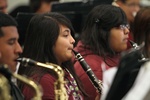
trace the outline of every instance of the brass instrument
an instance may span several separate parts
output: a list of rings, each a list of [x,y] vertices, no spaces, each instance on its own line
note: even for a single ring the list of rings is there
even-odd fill
[[[31,99],[34,100],[42,100],[41,97],[42,96],[41,87],[34,82],[34,81],[27,79],[27,78],[15,73],[13,73],[8,69],[7,65],[4,65],[0,68],[2,68],[2,72],[8,74],[6,75],[12,76],[16,78],[29,86],[34,89],[35,93],[35,96]],[[8,84],[6,81],[7,84],[5,84],[4,83],[4,87],[7,86],[6,87],[10,86]],[[5,90],[6,91],[8,90],[9,92],[9,89],[7,87]],[[12,100],[10,99],[1,99],[4,100]],[[9,94],[11,93],[8,93],[8,95]],[[5,95],[7,94],[7,91],[6,94]],[[3,92],[5,93],[4,91]]]
[[[10,94],[10,84],[9,86],[8,81],[4,75],[0,74],[0,100],[12,100],[12,98]]]
[[[28,58],[20,58],[16,61],[22,62],[20,63],[26,66],[29,65],[33,65],[34,67],[34,65],[42,67],[47,68],[53,71],[57,74],[58,78],[56,82],[53,84],[55,85],[54,87],[55,91],[54,89],[55,93],[55,100],[68,100],[68,96],[66,90],[66,88],[64,86],[65,83],[64,78],[64,73],[63,69],[59,66],[55,64],[49,63],[46,64],[35,61]]]
[[[26,84],[32,88],[33,88],[34,92],[35,90],[35,96],[31,99],[34,100],[42,100],[41,97],[42,99],[42,94],[40,85],[38,85],[33,81],[26,78],[18,74],[13,73],[12,76],[13,74],[13,78],[14,77]]]

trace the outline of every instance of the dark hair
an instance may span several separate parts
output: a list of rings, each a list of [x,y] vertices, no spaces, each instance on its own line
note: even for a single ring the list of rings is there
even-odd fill
[[[90,12],[87,17],[85,24],[82,31],[81,40],[85,46],[85,48],[91,49],[93,52],[93,53],[97,54],[101,56],[105,56],[106,54],[113,55],[114,53],[114,51],[110,48],[109,41],[110,30],[114,27],[116,27],[122,24],[128,24],[127,19],[125,14],[121,8],[110,5],[99,5],[95,7],[90,11]]]
[[[60,29],[60,25],[63,25],[67,27],[71,30],[71,34],[74,34],[74,30],[70,21],[64,16],[58,13],[52,12],[50,13],[42,14],[38,14],[33,17],[32,18],[29,24],[27,31],[27,35],[25,40],[24,49],[22,56],[25,57],[30,58],[37,61],[44,63],[50,62],[51,63],[58,64],[54,53],[52,49],[59,35]],[[32,66],[25,68],[22,66],[20,66],[19,71],[20,74],[24,74],[28,76],[31,76],[35,74],[39,76],[40,77],[42,77],[43,74],[48,73],[55,76],[55,74],[51,71],[44,68]],[[63,68],[67,68],[77,81],[78,85],[83,93],[82,88],[79,83],[79,79],[78,79],[73,66],[70,59],[70,61],[63,62],[61,66]],[[40,78],[39,79],[40,81]]]
[[[9,15],[2,12],[0,12],[0,37],[4,36],[3,31],[2,33],[1,27],[12,26],[16,26],[17,28],[17,22],[10,16]]]
[[[30,0],[29,4],[32,12],[36,12],[40,7],[41,6],[42,2],[51,3],[53,1],[60,1],[58,0]]]
[[[142,8],[137,14],[134,21],[134,26],[133,31],[134,41],[138,43],[138,44],[142,44],[140,43],[145,42],[144,52],[143,50],[143,52],[146,57],[150,57],[150,51],[149,53],[148,49],[150,46],[150,7],[144,7],[146,8]]]

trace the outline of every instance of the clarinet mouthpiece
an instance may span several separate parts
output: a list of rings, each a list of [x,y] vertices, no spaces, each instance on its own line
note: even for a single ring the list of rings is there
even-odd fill
[[[73,53],[76,55],[79,53],[77,52],[76,51],[72,49]]]

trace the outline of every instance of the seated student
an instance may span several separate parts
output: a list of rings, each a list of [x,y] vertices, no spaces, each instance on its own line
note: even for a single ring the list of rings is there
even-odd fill
[[[132,34],[133,28],[133,23],[135,16],[140,9],[140,1],[142,0],[113,0],[112,5],[119,7],[124,11],[127,17],[128,21],[128,22],[130,25],[129,39],[133,41],[134,41],[133,36],[133,32]],[[127,49],[133,48],[132,47],[128,41],[128,48]]]
[[[0,64],[7,64],[9,69],[11,70],[9,71],[15,72],[16,70],[16,66],[17,64],[16,60],[19,56],[20,53],[22,53],[22,49],[18,42],[19,37],[17,29],[17,24],[15,20],[7,14],[5,14],[1,12],[0,13],[0,51],[1,55],[0,60]],[[14,100],[23,100],[23,96],[17,87],[11,82],[11,78],[6,76],[8,78],[11,88],[11,95],[13,99]]]
[[[125,13],[127,17],[129,24],[130,22],[131,30],[133,27],[133,22],[135,17],[137,13],[140,9],[140,0],[114,0],[112,3],[112,5],[120,7]],[[133,35],[130,31],[129,38],[129,39],[133,40]]]
[[[24,46],[24,50],[22,56],[25,57],[44,63],[53,63],[58,65],[61,66],[65,74],[64,79],[66,81],[65,85],[64,85],[68,96],[68,100],[83,100],[86,95],[75,72],[74,68],[71,62],[73,45],[75,41],[72,36],[73,33],[74,35],[74,31],[70,21],[64,16],[58,13],[51,12],[51,13],[42,14],[38,14],[32,17],[28,27],[27,34]],[[54,100],[56,94],[54,94],[55,89],[54,88],[54,82],[57,81],[57,77],[55,73],[52,70],[45,68],[37,66],[31,66],[27,67],[21,66],[19,68],[19,74],[28,76],[36,81],[42,86],[43,90],[43,95],[42,99],[45,100]],[[30,100],[33,96],[33,92],[26,86],[20,83],[20,87],[24,95],[26,100]],[[61,83],[59,84],[63,84],[65,83]]]
[[[144,59],[141,59],[141,61],[145,62],[140,68],[138,75],[136,76],[136,80],[135,80],[133,85],[129,92],[124,96],[122,100],[149,100],[150,98],[150,84],[149,80],[150,74],[150,7],[143,7],[145,8],[141,8],[135,17],[133,31],[133,35],[135,42],[139,45],[143,43],[143,41],[145,45],[144,46],[141,51],[142,54]]]
[[[143,60],[145,60],[150,58],[150,42],[149,44],[150,36],[150,7],[143,7],[145,8],[141,8],[135,17],[133,24],[134,24],[133,30],[133,34],[134,40],[138,45],[140,45],[144,42],[145,44],[141,52],[146,59]],[[149,72],[149,69],[147,68],[149,64],[149,62],[146,63],[141,66],[143,67],[140,67],[140,70],[132,87],[129,92],[125,95],[123,100],[143,100],[146,95],[144,95],[148,92],[146,91],[150,88],[146,87],[148,86],[146,79]],[[105,98],[107,95],[107,93],[112,83],[113,79],[114,76],[117,70],[117,69],[113,68],[104,72],[103,76],[104,80],[105,87],[105,91],[101,99],[101,100],[105,100]],[[106,80],[106,77],[110,77],[108,78]],[[140,92],[140,96],[139,94]],[[145,87],[147,88],[144,88]]]
[[[125,50],[127,49],[127,45],[128,39],[129,28],[126,16],[122,9],[119,9],[121,8],[110,5],[99,5],[92,9],[90,13],[89,13],[85,22],[81,36],[81,40],[79,41],[77,45],[74,49],[75,50],[81,54],[85,60],[89,65],[95,74],[98,78],[98,79],[102,80],[103,72],[103,70],[113,67],[117,66],[120,58],[120,53]],[[96,90],[90,81],[86,73],[82,68],[82,67],[78,61],[75,61],[74,64],[76,72],[80,78],[80,79],[84,85],[84,87],[86,91],[90,96],[87,100],[93,100],[96,96],[97,95]]]

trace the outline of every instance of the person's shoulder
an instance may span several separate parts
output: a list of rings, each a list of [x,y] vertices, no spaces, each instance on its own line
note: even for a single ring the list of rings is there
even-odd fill
[[[40,82],[39,82],[41,86],[43,91],[43,95],[42,99],[47,100],[54,100],[54,88],[55,84],[54,84],[56,81],[55,77],[51,76],[53,75],[48,74],[44,74],[41,78]]]
[[[41,78],[40,80],[41,82],[50,81],[48,82],[52,81],[56,81],[56,78],[53,76],[49,74],[44,74]]]
[[[96,63],[96,62],[100,63],[104,62],[103,61],[102,57],[99,56],[94,54],[91,54],[86,56],[83,58],[89,62],[93,62]]]
[[[43,79],[50,79],[55,80],[54,76],[53,76],[50,74],[45,74],[40,78]]]

